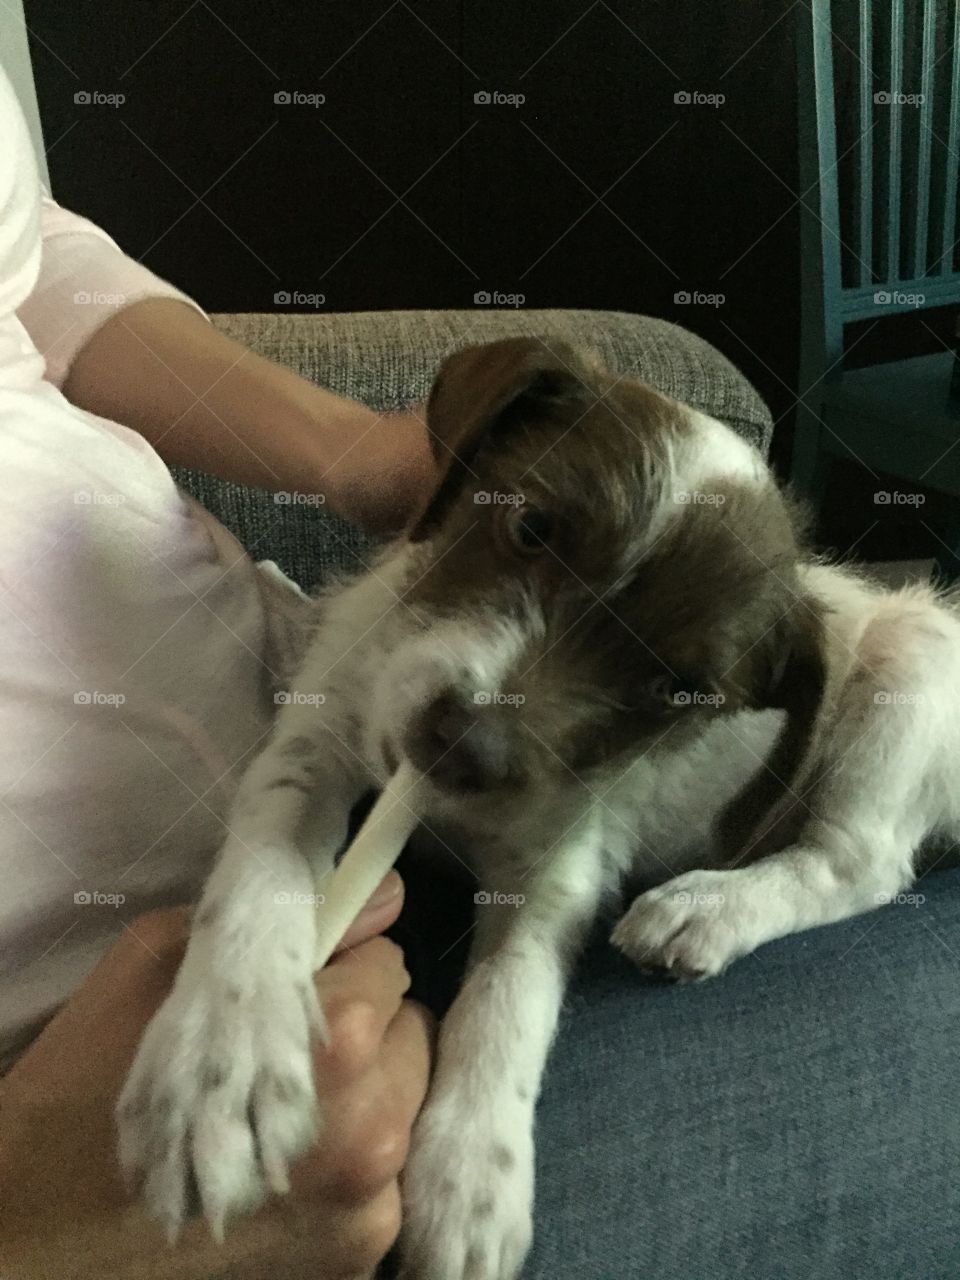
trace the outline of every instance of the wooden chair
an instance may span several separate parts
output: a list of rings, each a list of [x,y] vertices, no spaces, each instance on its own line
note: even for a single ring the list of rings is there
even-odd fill
[[[914,310],[960,304],[958,181],[960,174],[960,3],[956,0],[910,0],[905,14],[905,0],[856,0],[831,6],[831,0],[807,0],[800,4],[799,70],[802,248],[802,301],[800,391],[791,480],[816,511],[822,498],[830,461],[851,457],[875,472],[888,472],[910,485],[960,497],[960,404],[950,395],[953,355],[949,351],[860,368],[845,368],[844,337],[848,325]],[[956,562],[943,566],[955,575]]]

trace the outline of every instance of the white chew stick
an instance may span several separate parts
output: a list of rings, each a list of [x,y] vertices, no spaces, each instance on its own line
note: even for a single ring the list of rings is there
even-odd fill
[[[314,965],[318,970],[327,963],[336,945],[353,922],[370,896],[397,859],[418,821],[418,783],[422,775],[407,761],[403,761],[397,771],[387,783],[354,839],[340,860],[317,906],[317,932]]]

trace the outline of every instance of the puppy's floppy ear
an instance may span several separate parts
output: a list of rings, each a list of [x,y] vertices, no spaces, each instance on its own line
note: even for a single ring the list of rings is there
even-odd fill
[[[741,854],[745,842],[753,840],[743,861],[752,861],[790,842],[793,837],[788,818],[801,819],[806,812],[804,805],[796,806],[793,793],[812,740],[826,685],[825,632],[821,605],[800,593],[789,611],[771,631],[765,676],[758,692],[757,707],[785,710],[786,720],[770,757],[720,817],[720,831],[725,852],[732,857]]]
[[[502,439],[526,422],[577,417],[598,397],[589,389],[590,370],[570,347],[551,339],[513,338],[461,350],[446,359],[436,376],[427,404],[427,424],[440,478],[433,495],[409,536],[411,541],[423,541],[437,528],[462,486],[475,474],[471,465],[484,444]]]

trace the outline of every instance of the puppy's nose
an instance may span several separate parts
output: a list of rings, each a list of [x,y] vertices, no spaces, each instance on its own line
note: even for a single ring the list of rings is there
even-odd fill
[[[506,781],[512,774],[512,754],[506,728],[495,709],[463,701],[454,693],[444,693],[437,697],[415,717],[404,742],[406,753],[416,767],[429,774],[438,785],[453,791],[479,791],[488,790]]]

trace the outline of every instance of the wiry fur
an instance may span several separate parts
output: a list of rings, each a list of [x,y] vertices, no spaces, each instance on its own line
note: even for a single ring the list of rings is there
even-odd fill
[[[723,425],[536,342],[512,341],[459,354],[441,370],[428,410],[444,475],[429,506],[367,572],[318,603],[318,626],[269,745],[245,776],[175,989],[148,1029],[119,1107],[122,1158],[129,1172],[142,1176],[149,1207],[177,1231],[192,1171],[211,1224],[285,1186],[287,1166],[317,1134],[309,1047],[319,1021],[310,974],[318,923],[311,896],[330,874],[353,802],[408,754],[436,779],[421,834],[470,868],[491,900],[478,907],[469,975],[442,1028],[437,1070],[405,1173],[404,1275],[417,1280],[513,1280],[531,1240],[534,1106],[570,964],[603,902],[637,879],[647,885],[614,929],[612,941],[639,964],[685,978],[706,978],[767,940],[873,908],[910,885],[919,844],[928,833],[959,834],[960,623],[949,605],[925,587],[889,594],[856,575],[805,558],[792,514],[759,458]],[[522,494],[531,509],[557,517],[545,546],[520,555],[510,541],[509,504],[474,502],[476,491]]]

